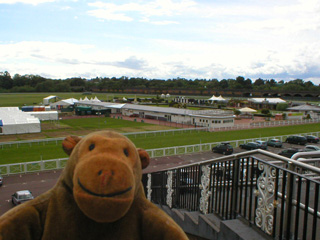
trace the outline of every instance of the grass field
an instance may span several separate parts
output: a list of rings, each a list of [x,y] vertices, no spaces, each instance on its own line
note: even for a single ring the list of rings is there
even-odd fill
[[[288,135],[298,133],[303,133],[320,131],[320,124],[308,124],[306,125],[301,125],[281,127],[245,130],[221,132],[195,132],[179,133],[171,134],[173,133],[146,137],[142,135],[136,137],[130,136],[129,137],[135,144],[138,147],[146,149],[162,148],[164,147],[190,145],[202,143],[226,141],[236,140],[240,139],[257,138],[271,136]],[[43,160],[67,157],[61,147],[61,142],[52,142],[48,144],[28,144],[17,146],[18,145],[7,146],[1,149],[0,150],[0,164],[6,164],[22,162],[26,162]],[[128,121],[119,122],[119,128],[112,128],[118,132],[120,128],[122,131],[127,127],[133,130],[134,126],[129,127],[127,126],[123,126],[124,122],[128,125],[132,124],[138,127],[148,126],[148,124]],[[87,126],[86,121],[79,123],[77,127],[74,120],[64,120],[62,123],[69,127],[71,123],[73,124],[72,128],[74,129]],[[107,123],[112,120],[109,117]]]
[[[74,98],[78,99],[83,98],[86,96],[90,99],[92,97],[93,99],[96,95],[99,100],[110,101],[115,97],[122,98],[124,97],[129,98],[135,98],[133,97],[142,98],[151,98],[157,96],[155,95],[143,95],[125,94],[103,93],[93,93],[90,95],[85,95],[82,93],[75,93],[72,92],[68,93],[1,93],[0,96],[0,107],[15,106],[22,107],[20,106],[29,105],[37,105],[42,104],[43,100],[43,98],[47,97],[51,95],[57,96],[61,99]]]
[[[20,134],[14,135],[4,135],[0,136],[0,142],[6,142],[26,140],[35,139],[52,138],[63,137],[70,135],[77,135],[81,136],[93,131],[105,129],[110,129],[114,130],[118,132],[133,132],[154,131],[172,129],[172,127],[165,126],[161,125],[155,125],[142,122],[128,121],[116,118],[103,117],[78,118],[53,121],[45,121],[41,122],[41,133]]]

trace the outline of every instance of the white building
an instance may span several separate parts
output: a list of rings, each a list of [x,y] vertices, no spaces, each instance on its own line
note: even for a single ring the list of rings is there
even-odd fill
[[[41,128],[40,121],[39,119],[35,117],[30,115],[30,113],[25,112],[21,111],[18,107],[1,107],[0,110],[0,135],[15,134],[32,133],[36,133],[41,132]]]
[[[95,110],[103,110],[108,109],[110,113],[120,113],[124,116],[134,117],[146,119],[152,119],[157,120],[197,126],[213,128],[226,127],[230,127],[234,126],[234,117],[232,111],[214,110],[192,110],[177,108],[159,107],[142,105],[130,104],[120,104],[105,102],[97,103],[85,102],[83,101],[76,104],[76,106],[91,106]]]

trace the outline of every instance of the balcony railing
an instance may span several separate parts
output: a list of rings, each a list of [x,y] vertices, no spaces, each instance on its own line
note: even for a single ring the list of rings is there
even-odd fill
[[[224,220],[234,219],[240,217],[275,239],[320,239],[320,216],[319,207],[320,201],[319,197],[320,183],[319,179],[320,173],[320,168],[312,166],[318,164],[319,159],[309,159],[312,163],[307,164],[302,162],[284,157],[260,149],[223,157],[164,171],[144,174],[143,181],[147,197],[153,202],[160,205],[165,205],[171,208],[184,209],[190,211],[198,211],[204,214],[214,213]],[[314,156],[320,157],[318,153]]]

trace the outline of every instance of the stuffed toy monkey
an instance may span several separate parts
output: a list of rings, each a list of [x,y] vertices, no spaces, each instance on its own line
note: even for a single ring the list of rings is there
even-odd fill
[[[148,166],[150,159],[146,151],[142,149],[137,149],[129,139],[122,135],[112,131],[101,131],[92,133],[83,138],[72,136],[66,137],[62,144],[64,150],[70,157],[55,186],[50,190],[37,197],[10,210],[0,217],[0,240],[50,240],[56,239],[61,240],[87,240],[91,239],[98,240],[136,240],[140,239],[149,240],[167,239],[172,240],[188,240],[184,232],[172,219],[156,206],[146,199],[141,181],[142,175],[142,170]]]

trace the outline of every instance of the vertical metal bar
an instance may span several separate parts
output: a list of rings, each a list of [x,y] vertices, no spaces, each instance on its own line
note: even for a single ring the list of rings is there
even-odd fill
[[[217,166],[217,163],[214,163],[214,171],[213,180],[215,192],[214,199],[214,203],[213,201],[214,206],[213,207],[214,211],[217,211],[218,194],[218,173],[217,175],[218,170],[216,166]]]
[[[212,204],[212,203],[214,196],[213,181],[214,181],[213,178],[213,173],[212,164],[209,165],[210,169],[210,173],[209,177],[210,175],[209,191],[211,191],[211,195],[209,199],[210,199],[208,205],[208,213],[213,213]]]
[[[256,160],[257,170],[255,175],[255,179],[256,183],[255,184],[254,191],[258,190],[258,178],[260,177],[259,173],[261,174],[260,170],[259,172],[258,169],[259,171],[258,164],[259,166],[259,162],[260,161]],[[255,210],[257,209],[258,201],[258,195],[256,194],[254,194],[254,208],[253,206],[254,211],[253,216],[255,216]],[[255,222],[255,220],[252,221]]]
[[[251,174],[250,183],[250,190],[249,207],[249,221],[252,221],[252,217],[253,213],[252,215],[253,203],[252,205],[253,197],[253,190],[254,174],[254,160],[255,159],[251,158],[251,167],[250,176]]]
[[[312,232],[312,240],[316,240],[317,221],[318,204],[319,198],[319,184],[317,183],[313,183],[315,184],[315,188],[314,205],[313,221]]]
[[[246,161],[246,172],[245,187],[245,191],[244,206],[244,216],[246,219],[247,215],[247,204],[248,198],[247,200],[248,196],[248,187],[249,171],[249,158],[247,158]]]
[[[197,201],[197,192],[195,188],[195,183],[196,183],[200,182],[198,180],[198,172],[199,170],[196,165],[195,167],[192,168],[192,170],[190,178],[192,179],[190,183],[191,184],[190,188],[191,186],[191,191],[193,207],[194,211],[196,211],[198,206]]]
[[[277,212],[278,198],[278,194],[279,180],[279,176],[280,172],[278,168],[276,168],[276,173],[275,186],[275,190],[274,194],[275,192],[274,203],[275,207],[274,208],[274,216],[273,227],[273,231],[272,235],[274,239],[275,238],[278,224],[276,223],[278,222],[277,219]]]
[[[240,159],[233,161],[233,166],[232,170],[233,174],[232,179],[232,189],[231,202],[230,217],[231,219],[235,219],[237,214],[238,193],[239,189],[238,188],[239,173],[240,167],[239,168],[240,163]],[[241,197],[240,198],[241,200]]]
[[[282,239],[283,237],[283,229],[284,219],[285,197],[286,181],[287,175],[286,177],[287,173],[286,171],[283,171],[282,189],[281,208],[280,223],[279,235],[279,239]]]
[[[219,188],[219,198],[218,211],[220,216],[222,217],[221,210],[221,203],[222,199],[221,201],[222,195],[222,179],[223,175],[222,177],[221,164],[223,163],[219,163],[219,182],[218,180]]]
[[[304,219],[303,224],[303,239],[306,239],[308,226],[308,214],[309,200],[310,184],[310,180],[306,179],[307,183],[306,181],[305,203]]]
[[[241,166],[240,170],[241,168],[240,181],[240,191],[239,195],[240,193],[239,200],[239,212],[241,215],[242,211],[242,207],[243,191],[243,186],[244,170],[245,170],[244,165],[244,160],[242,157],[241,162]]]
[[[294,239],[297,240],[298,240],[299,228],[299,222],[300,218],[299,220],[300,210],[300,205],[299,207],[301,200],[301,178],[299,175],[298,180],[298,181],[297,185],[298,183],[297,194],[297,202],[296,206],[295,221],[294,229],[295,227],[294,235]]]
[[[222,208],[222,215],[224,219],[226,219],[225,217],[226,211],[225,211],[226,195],[226,162],[223,163],[224,167],[223,182],[223,193]]]
[[[229,212],[230,198],[229,200],[230,194],[229,195],[230,191],[230,183],[231,177],[230,164],[231,166],[230,161],[228,161],[227,164],[228,169],[227,184],[227,190],[226,205],[226,219],[230,219],[231,218]]]
[[[294,165],[290,162],[289,161],[287,168],[290,171],[288,172],[287,173],[287,178],[286,196],[287,196],[285,200],[286,203],[284,223],[285,234],[287,238],[287,240],[290,235],[290,232],[291,226],[290,226],[292,221],[291,216],[292,196],[292,195],[294,191],[293,187],[292,180],[294,177],[291,171],[294,171]]]
[[[179,180],[181,176],[180,177],[180,173],[181,169],[177,169],[175,177],[176,187],[176,192],[177,196],[176,197],[177,201],[177,205],[176,203],[177,208],[182,208],[181,201],[181,194],[182,196],[180,189],[180,182]]]
[[[196,210],[198,211],[200,208],[200,196],[201,198],[200,190],[199,186],[201,182],[201,179],[200,170],[202,166],[198,165],[196,168],[197,183],[197,187],[195,189],[196,196],[195,194]]]
[[[292,213],[292,208],[293,190],[293,181],[295,178],[295,177],[290,171],[288,174],[288,185],[290,190],[291,191],[287,192],[286,205],[287,214],[286,219],[287,217],[286,224],[287,222],[286,231],[286,239],[290,239],[291,231]]]

